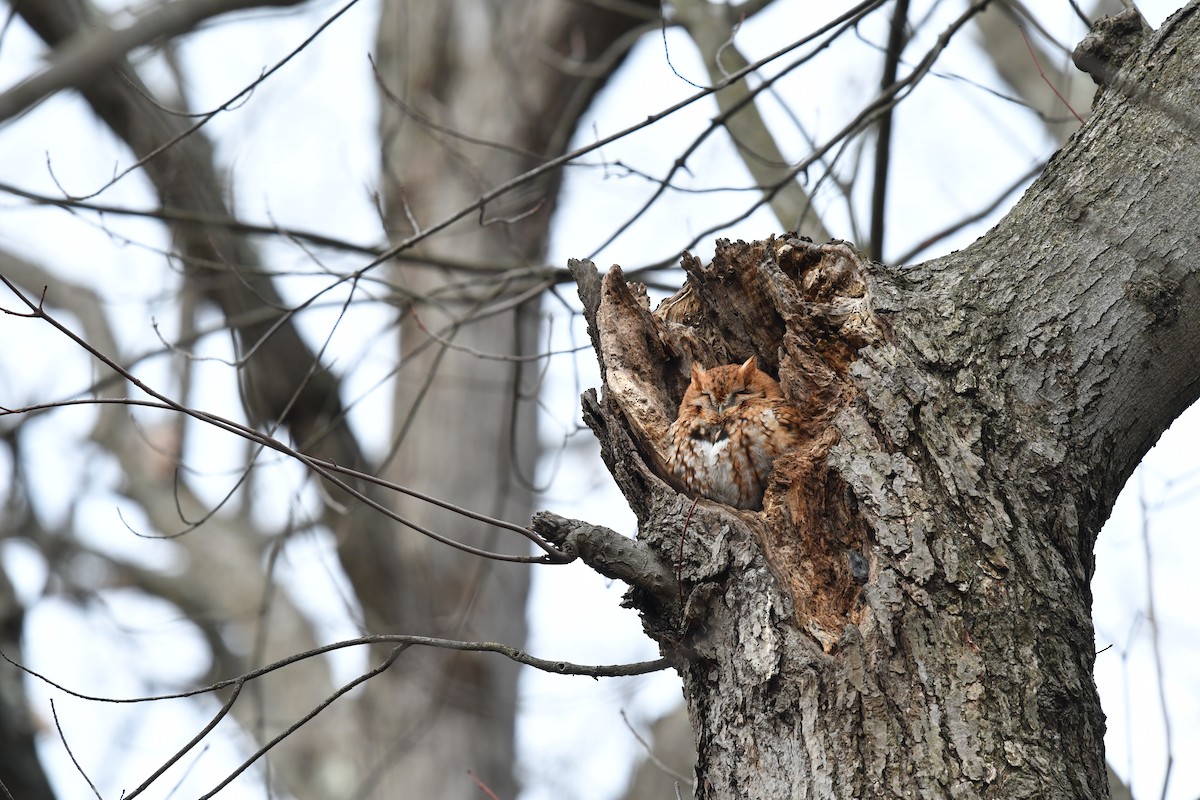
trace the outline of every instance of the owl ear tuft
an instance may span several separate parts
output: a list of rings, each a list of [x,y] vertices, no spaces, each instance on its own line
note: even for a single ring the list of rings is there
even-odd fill
[[[757,370],[756,360],[756,356],[752,355],[738,368],[738,377],[744,381],[748,380]]]
[[[691,379],[694,381],[702,380],[706,374],[704,368],[697,361],[693,361],[691,365]]]

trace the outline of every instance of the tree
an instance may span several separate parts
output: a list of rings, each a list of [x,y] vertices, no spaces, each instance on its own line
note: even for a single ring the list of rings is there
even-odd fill
[[[61,395],[16,404],[4,438],[15,463],[9,531],[40,551],[69,596],[103,599],[124,585],[171,604],[200,634],[213,662],[204,676],[222,700],[205,713],[233,716],[252,744],[230,778],[270,759],[264,777],[295,797],[419,794],[514,796],[512,727],[518,662],[578,674],[623,675],[665,665],[583,666],[544,661],[480,639],[522,643],[528,562],[579,559],[629,584],[648,631],[683,677],[700,747],[699,796],[773,796],[803,784],[816,796],[883,792],[1021,796],[1104,790],[1099,713],[1090,681],[1089,544],[1131,465],[1191,393],[1191,382],[1136,366],[1188,313],[1171,288],[1184,277],[1120,257],[1105,237],[1117,213],[1154,228],[1165,212],[1088,201],[1112,169],[1155,155],[1141,144],[1180,125],[1173,91],[1142,91],[1144,66],[1116,72],[1133,34],[1097,39],[1086,67],[1110,87],[1094,119],[997,230],[960,254],[903,269],[867,261],[850,245],[832,244],[801,177],[810,169],[852,202],[855,181],[837,163],[875,130],[873,252],[882,252],[888,165],[887,119],[984,3],[971,4],[914,64],[902,67],[909,20],[904,2],[891,15],[882,93],[796,164],[770,136],[757,105],[791,71],[764,72],[781,54],[840,41],[886,4],[862,3],[759,62],[741,56],[729,32],[766,3],[730,9],[684,1],[664,14],[642,4],[386,3],[372,67],[382,101],[381,221],[390,241],[370,246],[279,224],[248,225],[234,213],[204,124],[251,101],[312,38],[194,124],[171,109],[191,107],[173,43],[162,50],[170,89],[154,92],[125,54],[225,13],[266,3],[170,3],[113,27],[87,4],[50,2],[13,7],[55,52],[49,64],[0,97],[6,119],[64,86],[75,86],[137,161],[124,175],[145,175],[154,195],[142,205],[170,234],[169,258],[178,266],[178,331],[163,340],[172,370],[155,372],[122,341],[96,290],[11,253],[0,270],[21,302],[3,306],[75,337],[106,369],[82,399],[100,411],[86,435],[121,468],[120,494],[144,512],[147,530],[169,535],[184,564],[175,573],[97,545],[45,512],[26,467],[33,420],[71,412]],[[802,235],[720,246],[712,266],[686,256],[687,287],[655,313],[616,269],[603,279],[582,259],[568,272],[541,263],[564,166],[667,116],[569,152],[587,107],[642,32],[678,23],[700,47],[711,84],[680,106],[714,95],[718,116],[680,155],[629,224],[679,186],[689,159],[714,132],[729,131],[755,184],[752,198],[719,225],[764,205]],[[782,461],[762,516],[683,497],[655,459],[691,362],[720,363],[756,354],[810,414],[806,444]],[[584,410],[641,524],[639,541],[548,513],[523,529],[532,496],[535,394],[545,354],[535,345],[537,305],[545,289],[576,279],[604,372],[604,393]],[[392,306],[400,350],[389,444],[379,456],[355,416],[350,370],[333,353],[351,311]],[[305,534],[331,543],[351,594],[340,601],[363,636],[327,646],[370,646],[372,666],[346,684],[322,658],[324,637],[281,567]],[[240,382],[245,411],[213,412],[200,391],[206,315],[215,310],[237,345],[224,356]],[[232,485],[206,495],[195,442],[219,430],[254,446],[236,461]],[[112,239],[128,237],[117,220],[137,209],[64,193],[22,195],[79,214],[100,213]],[[1162,409],[1126,421],[1119,388],[1135,373],[1174,391]],[[289,520],[262,522],[279,495],[263,490],[275,452],[311,477],[290,480]],[[1173,22],[1147,50],[1160,83],[1186,51],[1188,26]],[[277,242],[294,246],[320,290],[296,290]],[[331,297],[340,314],[314,331],[305,320]],[[1061,244],[1069,223],[1095,268],[1073,269],[1084,252]],[[29,745],[29,720],[5,713],[14,741]],[[1166,192],[1146,169],[1128,197]],[[663,285],[670,277],[643,262],[628,272]],[[5,590],[4,617],[19,626],[22,610]],[[206,727],[178,753],[189,756],[210,732]],[[20,712],[12,680],[0,700]],[[1118,120],[1128,141],[1100,128]],[[431,538],[396,534],[397,522]],[[1078,200],[1060,202],[1064,180]],[[22,662],[11,636],[4,653]]]
[[[610,467],[640,519],[639,545],[617,559],[602,544],[614,535],[558,518],[542,517],[544,531],[630,583],[648,628],[681,673],[698,747],[697,797],[1105,797],[1104,720],[1091,676],[1095,641],[1089,612],[1094,540],[1132,469],[1173,419],[1199,396],[1200,373],[1165,356],[1195,337],[1188,230],[1173,223],[1194,204],[1191,69],[1200,32],[1191,9],[1151,36],[1133,13],[1099,28],[1076,52],[1076,62],[1105,85],[1090,119],[1001,223],[969,248],[922,264],[898,267],[869,262],[846,244],[819,245],[786,236],[751,244],[722,242],[711,265],[685,259],[687,286],[653,313],[615,267],[601,281],[587,261],[574,267],[605,376],[603,400],[592,397],[587,413]],[[777,371],[797,404],[812,417],[808,443],[780,461],[762,514],[681,497],[655,462],[691,362],[734,363],[750,354]]]

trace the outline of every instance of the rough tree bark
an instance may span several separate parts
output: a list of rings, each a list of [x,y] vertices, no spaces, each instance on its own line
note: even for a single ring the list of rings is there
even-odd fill
[[[1166,426],[1200,394],[1200,282],[1190,255],[1199,251],[1200,145],[1196,138],[1200,17],[1194,3],[1153,34],[1111,24],[1080,47],[1076,62],[1105,84],[1090,118],[1002,223],[967,249],[914,267],[869,263],[843,242],[820,246],[787,236],[749,244],[721,242],[711,265],[685,257],[686,286],[652,313],[643,292],[613,267],[601,281],[588,261],[573,264],[602,368],[603,395],[586,397],[586,411],[608,465],[639,517],[642,552],[613,559],[602,542],[613,533],[543,514],[534,523],[605,572],[631,581],[630,600],[681,675],[698,748],[697,797],[1107,798],[1103,717],[1092,679],[1094,641],[1089,609],[1094,540],[1126,478]],[[689,361],[730,364],[753,354],[810,419],[806,442],[778,462],[762,513],[740,511],[680,494],[661,467],[661,439],[686,385]],[[638,558],[655,559],[654,581],[639,578]],[[663,569],[681,578],[679,586],[663,586]]]

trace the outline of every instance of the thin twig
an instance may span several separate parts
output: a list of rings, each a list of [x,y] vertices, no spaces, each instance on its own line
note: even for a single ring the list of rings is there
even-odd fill
[[[586,257],[594,258],[640,219],[644,217],[646,211],[660,199],[677,173],[688,169],[687,162],[695,151],[711,136],[726,126],[726,122],[745,107],[752,104],[759,93],[769,90],[775,83],[812,58],[846,30],[854,26],[868,13],[881,5],[883,0],[862,3],[780,51],[781,56],[815,40],[838,27],[842,29],[811,52],[800,57],[756,88],[730,104],[711,120],[707,128],[692,141],[675,159],[665,178],[660,181],[657,190]],[[789,185],[810,165],[818,160],[838,139],[854,129],[847,125],[828,143],[785,173],[754,205],[734,222],[744,219],[760,206],[768,204],[783,187]],[[759,69],[760,61],[731,73],[729,77],[702,91],[702,95],[719,90]],[[689,249],[717,228],[723,228],[734,223],[724,223],[697,237],[683,249]],[[614,138],[610,137],[599,144],[606,144]],[[667,261],[675,260],[673,254]]]
[[[819,161],[839,143],[869,126],[886,110],[902,100],[930,72],[933,65],[960,29],[992,0],[976,0],[945,28],[928,51],[906,77],[897,81],[866,106],[852,119],[806,157],[798,162],[776,183],[766,188],[761,198],[736,217],[700,231],[678,252],[689,250],[719,231],[727,229],[748,218],[761,207],[770,203],[773,197],[800,174]],[[756,93],[750,93],[737,104],[713,119],[708,127],[676,160],[659,190],[646,201],[603,243],[588,258],[593,258],[643,215],[647,209],[659,199],[671,177],[684,168],[687,160],[703,141],[723,125],[726,118],[739,110],[742,103],[753,102]],[[801,59],[766,81],[756,91],[764,91],[805,61]],[[852,26],[859,18],[855,16],[863,7],[875,7],[878,3],[861,5],[834,21]],[[677,254],[638,269],[645,270],[666,266],[675,260]],[[740,70],[732,74],[740,77],[746,70]]]
[[[207,744],[197,752],[192,762],[183,769],[175,784],[165,796],[165,800],[171,800],[182,787],[193,772],[195,768],[210,750],[210,745]]]
[[[892,263],[899,264],[911,263],[917,255],[964,228],[989,216],[1015,191],[1042,172],[1046,165],[1046,161],[1040,161],[1006,187],[985,207],[931,234],[904,253],[896,257]]]
[[[1151,642],[1156,674],[1159,704],[1164,726],[1166,758],[1165,771],[1160,796],[1161,800],[1166,800],[1173,766],[1173,756],[1172,733],[1164,677],[1164,661],[1161,647],[1159,621],[1155,606],[1152,556],[1149,531],[1150,525],[1150,511],[1145,488],[1145,468],[1139,468],[1139,503],[1141,515],[1140,532],[1144,551],[1146,584],[1147,619],[1149,623]]]
[[[99,800],[104,800],[93,782],[83,769],[74,755],[68,743],[58,717],[54,701],[52,698],[50,704],[52,715],[60,740],[77,771],[85,780],[95,796]]]
[[[1082,126],[1084,119],[1077,113],[1064,96],[1053,83],[1045,74],[1023,25],[1017,25],[1025,42],[1030,55],[1041,78],[1052,91],[1055,95]]]
[[[124,405],[177,411],[295,459],[357,499],[397,522],[453,548],[489,559],[519,563],[558,564],[568,563],[573,559],[530,529],[507,521],[482,514],[410,488],[336,463],[305,454],[257,430],[217,415],[188,408],[173,402],[150,401],[127,398],[85,398],[58,401],[13,409],[0,406],[0,417],[79,405]],[[457,542],[414,523],[366,496],[346,482],[337,478],[335,474],[374,484],[412,497],[480,522],[520,534],[545,551],[546,556],[519,556],[487,551]],[[169,535],[157,538],[174,538]]]
[[[408,315],[419,328],[428,336],[444,347],[473,356],[482,360],[492,360],[519,363],[541,361],[557,355],[569,355],[591,349],[591,344],[581,345],[566,350],[550,350],[528,355],[516,355],[486,352],[469,346],[457,344],[450,340],[429,329],[419,315],[414,307],[408,311]]]
[[[379,666],[361,675],[345,684],[302,717],[262,746],[220,782],[208,793],[202,796],[199,800],[208,800],[219,792],[275,746],[293,733],[342,696],[359,685],[387,670],[407,647],[407,645],[397,645]]]
[[[642,747],[648,759],[665,774],[673,779],[686,785],[693,789],[695,788],[695,782],[669,766],[654,753],[650,744],[638,733],[629,720],[626,711],[622,708],[620,715],[628,730]]]
[[[684,544],[687,531],[695,509],[699,500],[699,495],[693,501],[689,509],[681,531],[677,559],[677,565],[676,579],[679,604],[681,611],[684,607],[684,593],[682,579],[683,562],[684,552]]]
[[[205,739],[222,719],[231,711],[244,686],[245,682],[235,684],[229,697],[210,721],[188,742],[166,761],[140,785],[132,792],[122,800],[131,800],[140,794],[146,789],[193,748]]]
[[[201,118],[195,123],[153,149],[128,167],[118,173],[106,183],[90,194],[70,197],[75,200],[85,200],[95,197],[104,192],[125,177],[171,148],[203,127],[220,113],[234,106],[305,49],[335,21],[356,4],[359,0],[349,0],[346,4],[321,23],[312,34],[303,40],[300,44],[227,101]],[[7,99],[10,93],[0,96],[0,100]],[[0,109],[0,120],[6,117]],[[70,194],[64,191],[64,195]]]
[[[458,542],[399,515],[337,476],[342,475],[383,486],[388,483],[374,476],[305,454],[279,441],[268,434],[224,418],[186,406],[155,390],[61,323],[44,309],[46,286],[36,304],[4,275],[0,273],[0,282],[7,286],[32,312],[26,313],[0,307],[0,312],[13,316],[44,320],[135,386],[158,401],[158,405],[125,398],[114,399],[91,398],[34,406],[21,410],[0,408],[0,415],[40,409],[50,405],[67,405],[116,403],[168,408],[290,456],[366,505],[413,530],[448,546],[482,557],[519,563],[567,563],[572,559],[531,529],[468,510],[397,484],[384,486],[475,520],[518,533],[542,549],[545,556],[511,555],[485,550]]]
[[[467,769],[468,774],[474,781],[481,791],[485,793],[490,800],[499,800],[498,796],[479,778],[473,770]]]
[[[103,71],[125,57],[129,51],[155,40],[165,40],[195,29],[204,19],[264,4],[263,0],[209,0],[205,2],[178,2],[153,4],[141,10],[133,23],[123,28],[102,30],[75,38],[55,52],[53,59],[41,70],[0,95],[0,119],[8,119],[48,96],[66,87],[79,85],[95,74]],[[273,0],[272,5],[295,4],[301,0]]]
[[[368,271],[475,212],[499,197],[585,155],[598,150],[635,132],[654,125],[663,119],[693,104],[771,63],[804,45],[831,27],[826,26],[811,35],[803,37],[731,74],[728,79],[703,89],[657,113],[648,116],[643,120],[579,148],[552,159],[505,182],[478,197],[468,205],[418,234],[408,237],[362,268],[363,273]],[[874,8],[881,0],[871,0],[860,4],[838,20],[852,17],[863,9]]]

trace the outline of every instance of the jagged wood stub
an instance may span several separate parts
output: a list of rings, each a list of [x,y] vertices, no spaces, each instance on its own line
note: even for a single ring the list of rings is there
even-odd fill
[[[724,581],[711,582],[722,572],[721,517],[731,515],[753,533],[800,627],[818,641],[825,652],[833,651],[845,623],[854,621],[860,583],[851,570],[852,559],[869,558],[869,534],[853,512],[853,498],[826,465],[828,452],[838,438],[831,421],[856,396],[847,374],[858,349],[883,337],[883,328],[871,313],[861,257],[846,243],[819,245],[786,235],[752,243],[720,241],[710,265],[686,253],[681,264],[687,275],[685,286],[651,313],[645,288],[627,282],[619,266],[613,266],[599,282],[589,262],[572,262],[602,368],[604,400],[592,406],[587,418],[600,438],[609,463],[643,523],[642,537],[676,568],[684,584],[680,597],[697,592],[682,611],[684,627],[703,618],[702,602]],[[695,510],[664,462],[665,437],[689,380],[692,361],[707,367],[740,362],[753,354],[767,372],[777,375],[788,399],[802,411],[802,443],[777,461],[761,512],[740,511],[702,499]],[[669,533],[652,520],[663,519],[643,502],[649,485],[654,504],[686,504],[689,520]],[[634,452],[621,450],[626,437]],[[682,550],[685,563],[674,563]]]

